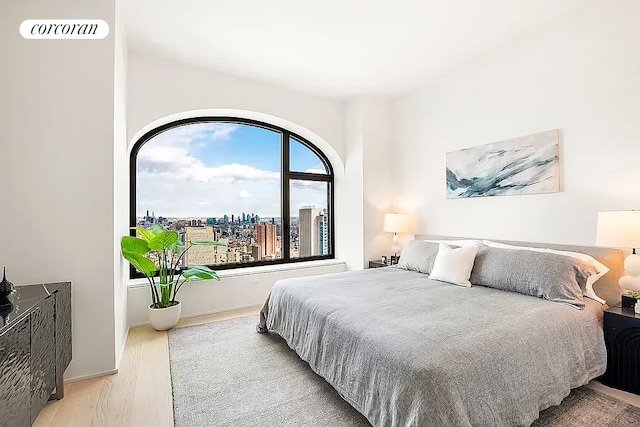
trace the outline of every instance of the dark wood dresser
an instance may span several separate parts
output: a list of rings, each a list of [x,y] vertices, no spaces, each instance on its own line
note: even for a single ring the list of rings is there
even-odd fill
[[[66,282],[40,285],[16,286],[14,294],[6,301],[0,303],[1,326],[0,331],[0,426],[22,427],[32,425],[41,409],[49,399],[60,399],[64,396],[63,381],[63,373],[71,361],[72,351],[71,308],[71,283]]]

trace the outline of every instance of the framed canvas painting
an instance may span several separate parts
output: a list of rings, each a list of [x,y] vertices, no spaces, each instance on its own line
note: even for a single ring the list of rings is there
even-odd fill
[[[544,132],[446,153],[446,198],[463,198],[493,196],[547,193],[559,191],[559,129]]]

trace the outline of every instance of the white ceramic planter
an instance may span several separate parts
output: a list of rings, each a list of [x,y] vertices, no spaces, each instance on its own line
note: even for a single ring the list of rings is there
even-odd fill
[[[180,317],[181,311],[181,303],[178,301],[176,305],[166,308],[152,308],[149,306],[148,310],[150,323],[153,328],[159,331],[163,331],[171,329],[176,325]]]

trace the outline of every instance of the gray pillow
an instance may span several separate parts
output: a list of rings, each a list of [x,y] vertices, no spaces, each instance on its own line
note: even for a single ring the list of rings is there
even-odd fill
[[[435,259],[439,249],[439,243],[433,242],[428,242],[420,240],[412,240],[407,242],[397,265],[398,268],[430,274],[433,268]]]
[[[536,252],[527,250],[516,250],[495,248],[484,246],[478,251],[470,279],[472,284],[485,286],[534,296],[561,303],[567,304],[579,309],[584,309],[582,291],[589,276],[598,273],[594,267],[578,259],[556,254]]]

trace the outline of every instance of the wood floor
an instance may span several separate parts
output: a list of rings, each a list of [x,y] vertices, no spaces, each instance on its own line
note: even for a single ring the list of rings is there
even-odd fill
[[[130,328],[121,366],[116,374],[65,384],[65,396],[62,400],[50,402],[44,407],[34,424],[35,427],[130,427],[163,427],[174,426],[169,365],[169,357],[167,332],[157,332],[149,326]],[[260,306],[251,308],[180,320],[178,327],[223,320],[258,313]]]
[[[130,328],[122,363],[117,374],[65,384],[65,396],[62,400],[48,403],[42,411],[34,424],[35,427],[103,427],[169,427],[174,425],[172,403],[167,332],[157,332],[149,326]],[[180,320],[178,327],[222,320],[259,313],[259,307],[238,310]],[[589,386],[594,389],[626,401],[640,408],[640,396],[609,388],[593,380]]]

